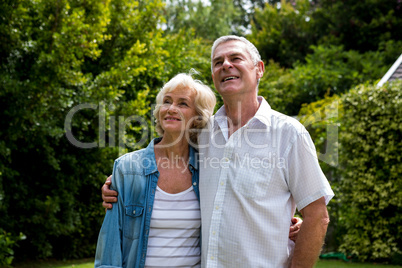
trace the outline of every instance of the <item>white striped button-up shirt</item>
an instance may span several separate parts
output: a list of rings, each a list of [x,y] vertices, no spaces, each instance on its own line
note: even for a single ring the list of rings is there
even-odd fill
[[[202,267],[254,267],[288,267],[293,251],[293,242],[288,238],[291,219],[295,212],[296,206],[300,210],[312,202],[324,196],[327,204],[334,194],[318,163],[314,145],[307,131],[297,120],[272,110],[264,98],[258,97],[260,106],[255,116],[244,126],[228,137],[227,117],[224,106],[212,117],[208,126],[200,135],[199,142],[200,196],[202,224]]]

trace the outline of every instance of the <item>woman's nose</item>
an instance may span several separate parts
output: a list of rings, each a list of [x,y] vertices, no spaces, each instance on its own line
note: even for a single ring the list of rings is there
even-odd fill
[[[169,104],[168,113],[172,113],[170,114],[175,113],[177,112],[176,106],[173,104],[171,104],[170,106]]]

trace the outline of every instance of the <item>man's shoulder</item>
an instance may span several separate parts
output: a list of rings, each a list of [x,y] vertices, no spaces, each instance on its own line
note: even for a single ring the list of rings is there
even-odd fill
[[[287,131],[294,131],[297,133],[305,133],[306,131],[304,125],[299,122],[296,116],[289,116],[275,110],[271,109],[271,115],[270,113],[272,126],[279,129]]]

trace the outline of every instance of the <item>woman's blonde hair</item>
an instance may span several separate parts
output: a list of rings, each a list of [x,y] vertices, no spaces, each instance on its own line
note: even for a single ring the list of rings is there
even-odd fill
[[[193,124],[189,133],[190,137],[190,141],[195,144],[197,143],[198,133],[197,129],[201,129],[205,127],[210,117],[212,116],[216,102],[216,98],[214,93],[208,86],[204,85],[201,81],[193,79],[191,74],[180,73],[167,82],[162,88],[158,94],[156,98],[156,106],[153,113],[156,122],[155,129],[159,135],[163,136],[164,132],[161,126],[159,118],[159,112],[162,105],[165,94],[172,92],[176,90],[185,88],[195,93],[195,102],[196,112],[199,116],[193,122]]]

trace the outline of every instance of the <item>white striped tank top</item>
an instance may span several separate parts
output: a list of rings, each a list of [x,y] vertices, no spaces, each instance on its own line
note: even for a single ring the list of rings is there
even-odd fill
[[[150,225],[150,229],[145,267],[149,268],[156,267],[200,267],[200,231],[201,221],[200,208],[198,200],[192,186],[190,188],[182,192],[175,194],[166,193],[161,188],[157,187]]]

